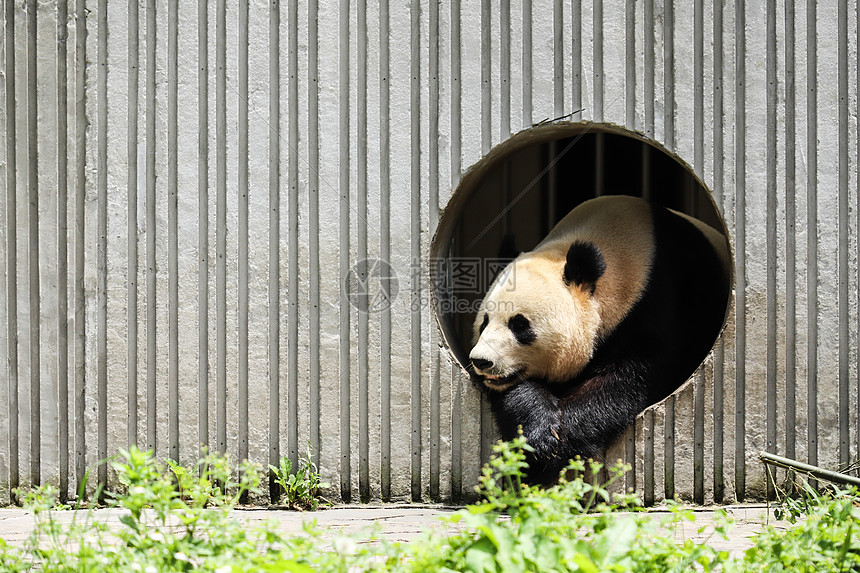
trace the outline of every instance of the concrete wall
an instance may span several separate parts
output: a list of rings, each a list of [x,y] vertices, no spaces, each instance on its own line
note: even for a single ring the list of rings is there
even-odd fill
[[[858,12],[856,3],[599,1],[455,0],[448,2],[358,2],[325,0],[109,3],[105,0],[6,0],[0,35],[0,258],[5,270],[0,302],[0,503],[15,485],[51,481],[72,492],[88,467],[133,441],[186,463],[195,459],[200,443],[266,464],[284,454],[296,459],[310,442],[335,499],[458,500],[477,480],[490,426],[478,395],[443,348],[428,303],[426,260],[436,221],[464,171],[513,133],[536,122],[573,113],[571,120],[611,122],[645,134],[688,162],[714,195],[734,245],[736,290],[728,326],[712,357],[685,390],[645,414],[613,451],[636,463],[629,483],[654,499],[675,494],[705,502],[761,497],[765,475],[755,456],[762,448],[836,469],[858,455],[858,124]],[[366,258],[386,260],[398,279],[399,292],[387,310],[366,313],[343,286],[351,268]],[[112,482],[106,469],[95,478]]]

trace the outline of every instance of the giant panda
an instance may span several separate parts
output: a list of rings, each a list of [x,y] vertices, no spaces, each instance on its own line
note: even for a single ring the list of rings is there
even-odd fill
[[[520,428],[534,452],[528,455],[530,482],[552,483],[574,456],[593,457],[632,423],[639,412],[669,395],[691,375],[711,348],[723,325],[729,296],[730,260],[724,235],[696,219],[631,196],[604,196],[583,202],[563,218],[534,250],[519,255],[499,274],[482,301],[474,322],[473,346],[469,356],[474,375],[484,385],[503,439],[513,439]]]

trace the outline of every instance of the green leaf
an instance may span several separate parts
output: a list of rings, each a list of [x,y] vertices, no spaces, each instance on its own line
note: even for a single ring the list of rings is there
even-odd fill
[[[289,572],[290,573],[314,573],[314,569],[306,564],[300,563],[293,560],[280,560],[267,564],[262,567],[262,570],[273,573]]]
[[[630,551],[634,543],[637,529],[635,521],[631,519],[619,519],[602,533],[599,539],[594,545],[594,549],[597,554],[602,556],[598,561],[603,564],[608,564],[613,562]]]
[[[485,514],[492,511],[497,509],[494,505],[487,503],[484,504],[468,506],[468,512],[474,515],[478,515]]]
[[[579,567],[584,573],[599,573],[599,569],[597,565],[587,555],[583,553],[578,553],[574,556],[573,560]]]
[[[495,546],[487,538],[481,538],[472,545],[466,552],[465,565],[466,563],[466,570],[475,573],[494,572],[498,571]]]
[[[131,515],[127,514],[119,517],[119,521],[131,529],[137,532],[139,531],[139,522]]]

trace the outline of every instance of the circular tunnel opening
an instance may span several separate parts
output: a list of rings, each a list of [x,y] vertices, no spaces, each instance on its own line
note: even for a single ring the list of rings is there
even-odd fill
[[[445,342],[455,360],[466,370],[472,343],[473,322],[479,306],[494,279],[517,254],[533,249],[567,213],[584,201],[603,195],[633,195],[691,216],[714,228],[725,238],[729,234],[710,193],[686,163],[644,136],[613,125],[585,123],[557,123],[531,128],[517,134],[494,148],[465,174],[442,215],[431,248],[431,272],[435,314]],[[729,299],[731,277],[727,277],[725,302]],[[701,365],[711,348],[695,361]],[[726,238],[726,252],[731,252]]]

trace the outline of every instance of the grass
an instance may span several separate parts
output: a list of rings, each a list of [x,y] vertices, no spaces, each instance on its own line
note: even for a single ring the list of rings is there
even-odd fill
[[[803,504],[786,507],[798,521],[788,532],[766,527],[754,540],[754,546],[739,559],[712,547],[710,543],[678,542],[667,532],[693,520],[692,512],[671,504],[667,517],[644,514],[638,497],[632,494],[610,494],[607,488],[628,470],[624,465],[608,469],[609,483],[595,484],[582,476],[599,474],[600,464],[576,460],[567,468],[574,477],[547,489],[523,484],[525,441],[497,444],[492,460],[483,470],[478,490],[483,500],[453,514],[449,535],[428,534],[408,544],[392,543],[369,533],[362,537],[325,538],[312,524],[300,535],[280,535],[273,524],[251,527],[230,515],[242,495],[258,491],[263,469],[247,462],[236,469],[225,456],[207,455],[190,469],[171,462],[161,462],[133,447],[112,463],[122,482],[121,492],[103,495],[108,506],[121,509],[121,527],[110,528],[94,518],[92,510],[76,512],[72,523],[60,523],[55,517],[56,492],[49,486],[18,493],[26,508],[35,514],[36,528],[27,543],[19,549],[0,540],[0,570],[13,572],[134,571],[149,573],[172,571],[259,572],[356,572],[360,571],[504,573],[582,571],[860,571],[860,526],[856,492],[835,492]],[[295,473],[287,463],[271,469],[282,487],[285,503],[307,504],[322,485],[308,455]],[[712,535],[725,538],[729,522],[719,519]]]
[[[318,471],[312,460],[312,452],[310,444],[308,444],[305,457],[300,459],[297,470],[293,473],[291,460],[285,456],[280,459],[279,468],[272,465],[268,466],[280,488],[280,497],[275,503],[283,503],[293,509],[300,510],[317,510],[321,505],[331,505],[321,495],[321,490],[328,488],[329,484],[321,481]]]

